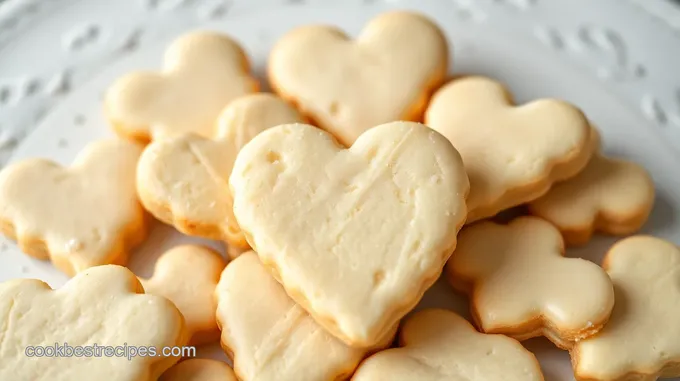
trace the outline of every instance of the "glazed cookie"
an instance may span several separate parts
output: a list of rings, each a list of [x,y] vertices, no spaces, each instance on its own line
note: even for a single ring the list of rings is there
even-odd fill
[[[611,282],[605,271],[595,264],[584,259],[564,257],[564,244],[559,231],[546,221],[533,217],[519,217],[505,226],[490,222],[481,222],[465,228],[460,233],[458,247],[447,264],[446,272],[454,287],[470,296],[472,314],[478,326],[483,332],[504,334],[522,340],[542,335],[553,341],[559,348],[568,349],[576,342],[597,333],[609,319],[614,303],[614,293]]]
[[[443,266],[455,247],[457,233],[466,218],[465,200],[468,190],[468,181],[459,154],[443,136],[421,124],[412,122],[393,122],[369,129],[348,149],[344,149],[326,132],[305,124],[280,125],[261,133],[242,149],[236,160],[230,182],[234,197],[234,213],[248,240],[263,262],[282,283],[291,297],[311,314],[323,327],[350,346],[372,347],[391,330],[404,315],[413,308],[441,273]]]
[[[180,359],[176,357],[148,356],[154,350],[160,355],[165,347],[182,346],[186,344],[186,334],[182,315],[172,303],[163,297],[146,295],[136,277],[124,267],[108,265],[88,269],[77,275],[61,288],[53,291],[45,282],[33,279],[12,280],[0,284],[0,326],[2,330],[0,356],[0,380],[52,380],[56,381],[87,380],[128,381],[153,381]],[[142,348],[147,356],[141,356]]]
[[[184,316],[190,338],[189,342],[194,346],[217,341],[219,337],[219,331],[215,318],[215,313],[217,306],[213,296],[221,273],[226,264],[220,255],[207,247],[190,245],[176,247],[166,252],[158,259],[153,276],[149,279],[139,279],[147,293],[165,297],[174,303]]]
[[[249,248],[233,216],[233,206],[228,181],[236,155],[243,145],[263,130],[276,125],[303,121],[296,110],[274,95],[262,93],[243,96],[235,100],[222,112],[218,122],[218,129],[215,137],[211,139],[192,134],[186,134],[156,141],[149,145],[140,159],[137,174],[138,193],[145,208],[161,221],[172,225],[185,234],[226,241],[230,247],[230,256]]]
[[[226,363],[219,361],[207,359],[190,359],[180,362],[168,370],[160,377],[159,381],[238,381],[232,369]]]
[[[401,347],[380,352],[363,362],[353,377],[351,381],[413,381],[459,381],[467,380],[482,381],[543,381],[543,376],[535,356],[514,339],[501,335],[491,335],[479,333],[466,320],[454,313],[446,310],[431,309],[419,312],[410,317],[403,325],[401,332]]]
[[[129,251],[145,239],[148,229],[148,220],[137,198],[134,181],[137,162],[142,150],[141,146],[122,140],[104,140],[89,144],[77,157],[70,168],[64,168],[54,162],[43,159],[29,159],[9,165],[0,172],[0,228],[5,235],[17,241],[19,246],[25,253],[40,259],[50,259],[56,267],[70,276],[89,267],[106,264],[126,264]]]
[[[425,115],[425,123],[448,138],[459,151],[463,159],[470,181],[470,195],[468,199],[468,223],[495,215],[501,211],[534,200],[547,192],[553,183],[573,177],[585,167],[593,152],[592,138],[588,121],[578,109],[565,102],[552,99],[542,99],[517,107],[513,106],[510,94],[500,83],[484,77],[469,77],[452,81],[443,87],[434,95]]]
[[[612,280],[616,294],[616,304],[609,322],[599,334],[576,344],[571,351],[572,361],[577,380],[585,381],[654,381],[660,378],[680,377],[680,326],[678,318],[680,314],[680,248],[672,243],[649,236],[636,236],[617,242],[606,255],[603,265]]]
[[[644,168],[637,164],[624,160],[609,158],[598,152],[593,156],[584,170],[573,178],[554,185],[547,194],[529,204],[529,209],[531,213],[549,221],[561,231],[568,246],[587,244],[595,231],[616,235],[627,235],[639,230],[646,221],[651,211],[655,196],[654,184],[650,176]],[[599,134],[597,134],[597,151],[599,151]]]
[[[251,76],[249,63],[245,53],[238,43],[227,36],[214,32],[200,31],[183,35],[171,44],[165,54],[164,67],[163,72],[135,72],[118,79],[108,90],[105,97],[105,112],[115,131],[122,136],[134,139],[144,143],[161,137],[190,132],[206,137],[212,137],[215,132],[215,123],[219,114],[228,103],[239,96],[257,91],[259,86],[256,80]]]
[[[236,372],[242,381],[297,381],[304,380],[327,381],[343,380],[351,374],[368,351],[361,349],[351,348],[329,334],[322,328],[301,308],[290,299],[283,288],[266,270],[255,253],[251,251],[240,256],[228,265],[222,275],[216,294],[218,301],[217,319],[222,329],[222,346],[233,360]],[[394,331],[385,341],[385,347],[389,344],[393,336]]]
[[[430,20],[419,14],[401,11],[382,14],[370,21],[354,42],[343,32],[334,27],[318,25],[299,27],[289,32],[276,43],[269,57],[268,72],[272,87],[283,97],[295,103],[316,124],[330,132],[344,145],[349,146],[367,129],[379,124],[400,120],[419,121],[431,94],[445,79],[448,63],[448,44],[441,30]]]

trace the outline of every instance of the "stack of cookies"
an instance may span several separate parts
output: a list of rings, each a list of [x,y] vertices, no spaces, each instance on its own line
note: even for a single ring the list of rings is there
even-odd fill
[[[57,291],[38,280],[12,280],[0,285],[0,380],[220,381],[371,381],[544,380],[538,361],[519,341],[543,335],[571,355],[576,380],[585,381],[648,381],[680,375],[680,248],[650,235],[624,238],[609,250],[601,267],[583,259],[565,257],[565,246],[586,245],[594,233],[627,236],[639,230],[650,215],[655,193],[650,175],[637,164],[603,155],[599,132],[576,106],[557,99],[541,99],[516,107],[508,89],[491,78],[472,76],[447,81],[449,44],[439,27],[421,14],[394,11],[374,18],[355,41],[330,26],[301,26],[281,37],[271,52],[267,67],[272,93],[260,93],[244,50],[227,35],[203,31],[183,35],[169,46],[162,71],[130,73],[110,85],[103,108],[118,138],[91,143],[68,169],[41,158],[14,163],[0,172],[0,228],[29,255],[48,260],[74,279]],[[28,358],[23,348],[57,343],[162,347],[204,344],[219,341],[233,364],[168,356]],[[151,278],[141,280],[124,267],[132,250],[146,239],[152,216],[187,235],[226,242],[229,265],[216,251],[198,246],[178,246],[162,255]],[[450,310],[428,309],[408,315],[443,272],[454,288],[469,297],[473,325]],[[494,220],[496,214],[520,206],[519,216],[504,224]]]

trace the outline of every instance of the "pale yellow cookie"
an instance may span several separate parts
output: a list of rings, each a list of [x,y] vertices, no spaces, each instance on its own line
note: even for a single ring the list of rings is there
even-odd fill
[[[187,337],[182,316],[175,306],[165,298],[145,294],[135,275],[124,267],[108,265],[88,269],[77,275],[61,288],[53,290],[43,281],[32,279],[11,280],[0,284],[0,380],[32,380],[68,381],[79,380],[133,381],[154,381],[180,358],[163,356],[163,348],[185,345]],[[139,353],[146,352],[147,356],[132,356],[133,349]],[[159,356],[149,356],[155,352]]]
[[[258,90],[258,82],[250,75],[250,67],[247,56],[239,44],[226,35],[207,31],[197,31],[181,36],[170,45],[165,54],[163,72],[136,72],[120,77],[107,91],[104,103],[106,114],[115,131],[122,136],[134,139],[144,143],[166,136],[170,136],[190,132],[206,137],[214,136],[217,116],[229,102],[238,97]]]
[[[159,379],[159,381],[238,381],[232,369],[226,363],[219,361],[207,359],[190,359],[181,362],[175,365],[164,373]]]
[[[420,120],[431,94],[445,79],[448,63],[448,46],[445,36],[433,21],[417,13],[400,11],[381,14],[369,22],[354,42],[343,32],[334,27],[317,25],[299,27],[284,35],[273,47],[268,63],[268,75],[273,88],[283,97],[292,101],[316,124],[330,132],[345,145],[349,146],[365,131],[373,126],[398,120]]]
[[[159,295],[167,298],[175,304],[185,318],[187,330],[190,336],[190,344],[199,345],[217,341],[219,337],[219,331],[215,318],[215,313],[217,306],[213,296],[221,273],[226,264],[218,253],[206,247],[193,245],[185,245],[176,247],[164,253],[156,263],[153,276],[148,279],[140,279],[145,291],[150,294]]]
[[[510,381],[543,381],[543,376],[537,359],[517,341],[505,336],[478,333],[471,324],[461,317],[450,311],[435,309],[430,309],[416,313],[405,321],[400,334],[401,348],[390,349],[376,354],[364,361],[352,378],[352,381]]]
[[[505,226],[490,222],[481,222],[465,228],[460,232],[458,246],[447,264],[446,271],[449,279],[455,288],[470,295],[471,313],[482,332],[504,334],[522,341],[537,336],[545,336],[561,348],[568,349],[576,342],[597,333],[609,319],[614,303],[614,291],[610,280],[605,271],[595,264],[584,259],[564,257],[564,244],[559,231],[549,223],[536,217],[519,217]]]
[[[9,165],[0,172],[0,231],[15,241],[24,252],[39,259],[50,259],[58,269],[71,276],[89,267],[106,264],[125,264],[131,249],[141,243],[148,234],[148,220],[137,198],[134,181],[137,162],[142,150],[139,145],[122,140],[104,140],[89,144],[78,156],[70,168],[65,168],[54,162],[44,159],[29,159]]]
[[[529,204],[529,210],[533,214],[549,221],[561,231],[567,245],[572,246],[587,244],[595,231],[613,235],[626,235],[637,232],[647,220],[653,206],[655,195],[654,183],[646,170],[638,164],[628,161],[606,157],[599,151],[599,133],[597,139],[597,150],[583,171],[571,179],[555,184],[547,194]]]
[[[616,295],[616,303],[609,323],[597,335],[577,343],[571,350],[572,361],[578,381],[654,381],[660,378],[680,377],[680,247],[658,238],[647,236],[635,236],[620,241],[611,248],[604,259],[603,265],[613,282]]]
[[[350,346],[369,347],[379,342],[418,301],[439,276],[456,243],[456,235],[466,218],[465,200],[468,190],[468,181],[459,155],[445,137],[421,124],[412,122],[393,122],[369,129],[348,149],[344,149],[327,133],[310,125],[297,124],[277,126],[260,134],[242,149],[236,160],[230,182],[234,197],[234,213],[248,240],[263,262],[282,283],[291,297],[304,308],[327,330]]]
[[[512,98],[503,85],[491,79],[482,77],[468,77],[450,82],[435,93],[425,115],[425,123],[448,138],[461,154],[470,180],[470,195],[468,199],[468,223],[495,215],[501,211],[534,200],[547,192],[553,183],[572,177],[583,169],[592,155],[593,148],[588,120],[577,108],[563,101],[552,99],[542,99],[516,107],[512,105]]]
[[[248,245],[233,216],[232,199],[228,181],[236,155],[244,145],[259,133],[268,128],[280,124],[302,122],[302,117],[296,110],[276,96],[262,93],[243,96],[233,101],[221,113],[216,134],[212,139],[192,134],[184,134],[166,139],[157,140],[148,146],[140,159],[137,174],[137,186],[140,199],[147,210],[160,220],[172,225],[185,234],[226,241],[232,254],[248,249]]]
[[[243,254],[229,264],[223,273],[216,294],[218,301],[217,319],[222,329],[222,347],[233,360],[235,372],[242,381],[300,381],[304,380],[325,381],[343,380],[351,375],[368,350],[351,348],[329,334],[286,294],[285,290],[266,270],[253,251]],[[381,345],[386,346],[390,344],[394,331]]]

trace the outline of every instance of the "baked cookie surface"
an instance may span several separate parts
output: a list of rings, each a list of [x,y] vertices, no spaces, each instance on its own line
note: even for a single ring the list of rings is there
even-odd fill
[[[468,198],[468,223],[491,217],[504,210],[533,200],[545,194],[555,182],[565,180],[576,175],[585,167],[593,152],[591,129],[588,121],[581,111],[569,103],[555,99],[541,99],[519,106],[514,106],[510,92],[501,83],[486,77],[466,77],[448,82],[434,94],[425,114],[425,124],[446,136],[462,156],[470,181],[470,194]]]
[[[456,243],[456,233],[465,221],[465,200],[468,190],[468,182],[459,154],[443,136],[421,124],[410,122],[394,122],[372,128],[366,132],[348,149],[344,149],[328,133],[308,125],[282,125],[263,132],[242,149],[236,161],[230,182],[234,197],[234,213],[249,242],[267,268],[281,281],[289,295],[330,332],[351,346],[370,347],[379,342],[416,303],[439,276]]]
[[[187,337],[183,317],[173,303],[162,297],[145,294],[136,277],[126,268],[113,265],[106,265],[88,269],[77,275],[61,288],[53,290],[44,282],[33,279],[18,279],[0,283],[0,326],[3,327],[0,354],[0,380],[44,380],[65,381],[95,379],[111,381],[153,381],[180,359],[175,357],[147,356],[128,356],[125,347],[143,348],[148,351],[152,349],[161,354],[163,348],[186,345]],[[70,357],[64,348],[63,354],[48,356],[47,348],[63,347],[68,344],[74,352]],[[81,356],[76,356],[77,347],[81,347]],[[29,357],[31,349],[34,356]]]
[[[0,173],[0,228],[5,235],[17,242],[23,252],[40,259],[50,259],[59,270],[71,276],[89,267],[107,264],[125,264],[132,248],[138,245],[146,238],[148,231],[148,220],[136,194],[134,180],[138,159],[142,151],[142,146],[122,140],[112,139],[93,142],[86,146],[69,167],[65,168],[55,162],[44,159],[28,159],[6,166]]]
[[[278,94],[296,104],[301,111],[318,125],[331,133],[345,146],[349,146],[365,131],[373,126],[398,120],[419,121],[431,94],[444,80],[448,69],[448,45],[445,37],[437,25],[426,17],[417,13],[402,11],[380,14],[368,23],[356,40],[350,40],[346,34],[335,27],[316,25],[298,27],[284,35],[273,47],[268,62],[268,75],[272,86]]]
[[[258,91],[259,85],[250,73],[250,64],[244,51],[236,41],[225,35],[216,32],[204,31],[194,31],[181,36],[171,43],[165,53],[163,70],[159,72],[133,72],[122,77],[113,83],[106,93],[104,103],[105,114],[115,130],[119,135],[145,143],[160,138],[190,132],[206,137],[212,137],[215,131],[215,123],[220,112],[229,102],[240,96]]]

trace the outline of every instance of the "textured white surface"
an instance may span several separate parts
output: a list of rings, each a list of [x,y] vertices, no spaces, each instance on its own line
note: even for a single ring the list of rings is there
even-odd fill
[[[670,11],[648,13],[644,8],[652,8],[647,0],[571,0],[498,0],[344,1],[318,0],[285,2],[281,0],[116,0],[12,0],[0,7],[0,162],[40,155],[67,164],[86,143],[96,138],[112,135],[101,113],[101,93],[116,77],[132,69],[160,67],[164,46],[181,32],[196,27],[226,31],[241,41],[254,61],[257,72],[262,75],[268,51],[276,38],[295,25],[319,22],[337,24],[355,35],[367,20],[382,11],[394,8],[417,8],[434,17],[446,31],[453,45],[453,72],[489,75],[507,83],[520,101],[543,96],[560,96],[582,107],[602,132],[606,153],[636,161],[649,169],[657,186],[657,202],[645,231],[680,243],[680,179],[677,175],[680,153],[680,30],[662,16]],[[45,262],[35,261],[20,253],[12,243],[4,242],[0,254],[0,280],[17,277],[38,277],[57,287],[67,279]],[[149,275],[155,258],[168,248],[180,242],[201,241],[182,236],[169,227],[158,225],[149,241],[133,256],[131,267],[141,275]],[[567,354],[556,349],[545,340],[533,340],[526,344],[539,355],[548,381],[569,381],[573,379]],[[466,313],[467,306],[444,281],[432,287],[419,307],[442,306]],[[599,237],[584,249],[569,251],[569,255],[599,260],[614,239]],[[201,356],[220,351],[199,350]]]

